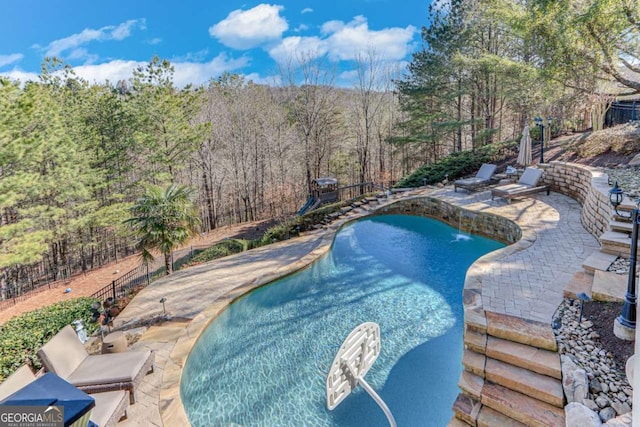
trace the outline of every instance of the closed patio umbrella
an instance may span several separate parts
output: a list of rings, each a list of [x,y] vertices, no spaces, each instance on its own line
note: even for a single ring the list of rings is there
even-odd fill
[[[517,163],[523,166],[526,166],[532,164],[532,149],[531,144],[530,129],[528,123],[524,129],[520,143],[518,156]]]

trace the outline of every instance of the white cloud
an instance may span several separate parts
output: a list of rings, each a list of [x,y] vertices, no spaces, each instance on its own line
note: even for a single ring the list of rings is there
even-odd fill
[[[174,67],[174,84],[179,87],[183,87],[189,84],[199,85],[205,83],[211,78],[215,78],[227,71],[232,72],[248,65],[250,59],[246,57],[235,59],[229,58],[224,54],[220,54],[215,58],[208,62],[177,61],[171,63]],[[148,63],[144,61],[124,60],[113,60],[113,61],[97,64],[76,66],[72,68],[78,76],[92,83],[102,83],[108,80],[113,83],[115,83],[120,80],[129,80],[133,75],[133,70],[140,66],[144,67]]]
[[[146,28],[145,19],[139,19],[135,20],[129,20],[116,26],[106,26],[99,29],[85,29],[81,32],[61,39],[55,40],[45,47],[46,52],[45,56],[59,56],[64,52],[68,50],[75,50],[79,47],[94,41],[114,40],[119,41],[129,37],[133,28],[138,27],[142,29]],[[34,47],[38,48],[40,46],[36,45]]]
[[[328,21],[321,26],[321,37],[286,37],[277,45],[268,50],[271,57],[278,62],[283,62],[294,58],[302,54],[306,56],[316,57],[327,54],[332,61],[353,60],[359,55],[374,51],[380,61],[397,61],[405,58],[412,48],[412,41],[416,30],[413,26],[389,28],[378,30],[369,30],[366,17],[357,16],[350,22],[346,23],[342,21]]]
[[[92,83],[103,83],[107,80],[113,83],[115,83],[120,80],[126,80],[132,77],[133,73],[133,69],[139,66],[145,66],[148,62],[129,60],[113,60],[113,61],[97,64],[81,65],[72,68],[78,76]]]
[[[313,12],[313,9],[309,7],[302,9],[300,13],[302,14],[311,13]]]
[[[233,11],[223,20],[209,28],[209,34],[217,39],[224,45],[236,49],[250,49],[271,42],[279,40],[284,32],[288,29],[288,24],[286,20],[280,16],[280,12],[285,7],[278,5],[261,4],[253,8],[245,11],[240,9]]]
[[[196,85],[205,83],[212,78],[216,78],[225,72],[233,72],[248,65],[251,60],[247,57],[243,57],[235,59],[228,58],[226,54],[222,53],[208,63],[186,62],[177,63],[173,64],[175,68],[174,80],[175,86],[183,87],[190,83]]]
[[[28,81],[38,81],[39,74],[31,72],[26,72],[22,70],[18,69],[14,69],[10,71],[0,71],[0,75],[7,77],[12,80],[20,81],[23,84]]]
[[[11,64],[15,62],[19,61],[25,56],[22,54],[17,53],[19,54],[1,55],[0,56],[0,67]]]
[[[357,70],[350,70],[342,72],[338,76],[338,80],[347,83],[347,85],[352,86],[358,81],[358,76],[359,74]]]
[[[196,52],[189,52],[184,55],[179,56],[171,58],[171,63],[188,62],[203,62],[209,54],[209,49],[203,49]]]
[[[300,24],[297,28],[294,29],[294,32],[302,32],[308,30],[309,28],[308,26],[304,24]]]
[[[208,62],[197,62],[185,60],[172,62],[174,69],[174,84],[178,87],[183,87],[189,84],[199,85],[206,83],[209,79],[218,77],[225,72],[234,72],[249,65],[250,59],[245,56],[238,58],[229,58],[226,54],[222,53]],[[130,60],[113,60],[113,61],[97,64],[88,64],[72,67],[77,76],[91,83],[101,84],[107,81],[115,84],[118,80],[128,80],[133,77],[133,70],[139,67],[145,67],[149,62]],[[0,71],[0,75],[5,76],[13,80],[19,80],[23,83],[29,80],[37,81],[40,74],[27,72],[17,69],[10,71]],[[265,78],[261,78],[256,74],[251,74],[251,79],[257,82],[266,81]]]
[[[99,56],[94,54],[90,54],[85,48],[78,48],[73,50],[67,55],[67,59],[72,60],[84,60],[85,64],[89,64],[94,63],[99,60]]]
[[[247,82],[251,81],[256,84],[269,85],[275,87],[281,85],[282,77],[279,75],[274,75],[263,77],[256,73],[251,73],[243,76],[245,81]]]
[[[324,35],[328,35],[335,32],[341,31],[345,27],[345,23],[343,21],[333,20],[334,21],[329,21],[325,23],[321,26],[321,33]],[[354,21],[363,18],[360,16],[355,18],[354,17]]]
[[[413,26],[389,28],[378,30],[369,30],[366,18],[358,16],[346,24],[340,21],[332,21],[325,23],[322,27],[323,34],[327,35],[326,41],[328,45],[329,55],[332,60],[352,60],[360,53],[374,50],[381,60],[399,60],[405,57],[409,53],[412,40],[417,28]]]
[[[157,37],[155,37],[148,41],[147,43],[151,45],[156,45],[162,42],[162,39]]]
[[[146,23],[144,19],[141,20],[129,20],[119,25],[112,30],[110,36],[111,39],[119,41],[129,37],[131,34],[131,29],[138,25],[140,29],[145,30],[146,28]]]
[[[293,59],[301,55],[312,58],[321,56],[327,53],[328,49],[327,42],[317,37],[303,37],[295,36],[283,39],[281,43],[269,50],[269,55],[278,62],[283,63],[291,59]]]

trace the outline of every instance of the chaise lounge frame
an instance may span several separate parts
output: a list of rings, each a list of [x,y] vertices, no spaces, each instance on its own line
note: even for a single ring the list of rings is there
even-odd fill
[[[457,192],[457,188],[462,188],[470,192],[475,191],[489,185],[496,184],[499,180],[492,178],[497,168],[497,165],[484,163],[479,169],[475,177],[457,180],[454,183],[454,192]]]
[[[153,371],[154,353],[150,351],[133,351],[96,355],[89,355],[71,326],[67,325],[39,350],[37,354],[46,370],[56,374],[81,390],[89,394],[121,390],[128,390],[131,404],[135,403],[134,391],[146,374]]]
[[[121,420],[127,418],[127,410],[129,406],[129,401],[126,396],[127,392],[122,390],[91,394],[95,401],[95,405],[92,410],[90,420],[100,427],[113,427]],[[33,372],[28,365],[23,365],[0,384],[0,402],[9,397],[14,393],[26,386],[38,378]]]
[[[518,183],[505,185],[493,188],[491,192],[492,196],[492,200],[496,197],[500,197],[506,199],[508,204],[513,199],[527,196],[544,191],[549,195],[550,193],[550,185],[538,185],[538,183],[542,177],[543,173],[541,169],[532,168],[528,167],[520,178]]]

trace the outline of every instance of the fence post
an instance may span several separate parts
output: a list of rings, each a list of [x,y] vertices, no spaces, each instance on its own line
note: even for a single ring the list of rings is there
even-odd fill
[[[115,302],[116,296],[116,281],[114,281],[116,280],[112,281],[112,295]]]
[[[146,263],[145,261],[146,270],[147,286],[151,285],[150,284],[149,266],[148,260]]]

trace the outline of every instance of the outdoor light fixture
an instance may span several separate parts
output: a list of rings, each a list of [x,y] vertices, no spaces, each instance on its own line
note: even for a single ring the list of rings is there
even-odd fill
[[[162,303],[163,307],[163,314],[166,315],[166,310],[165,306],[166,298],[164,297],[162,298],[160,298],[162,299],[158,301],[161,303]]]
[[[636,266],[637,258],[638,230],[640,222],[640,198],[635,207],[630,214],[621,213],[617,210],[623,199],[624,192],[618,185],[617,180],[610,191],[609,196],[610,202],[613,206],[617,215],[624,218],[631,220],[632,224],[631,247],[629,261],[630,263],[629,268],[627,289],[621,315],[616,320],[617,323],[627,328],[635,330],[636,322],[636,303],[637,299],[636,292]],[[627,338],[615,334],[620,338],[625,339],[634,339],[634,336]],[[614,325],[614,334],[616,330],[616,325]]]
[[[540,128],[540,159],[539,163],[542,164],[544,163],[544,130],[545,126],[544,119],[540,117],[534,117],[534,124]],[[547,117],[547,125],[551,131],[552,117]]]
[[[584,302],[590,302],[591,300],[590,296],[583,292],[581,292],[577,294],[577,296],[581,303],[580,312],[579,322],[577,323],[581,324],[582,322],[583,312]]]

